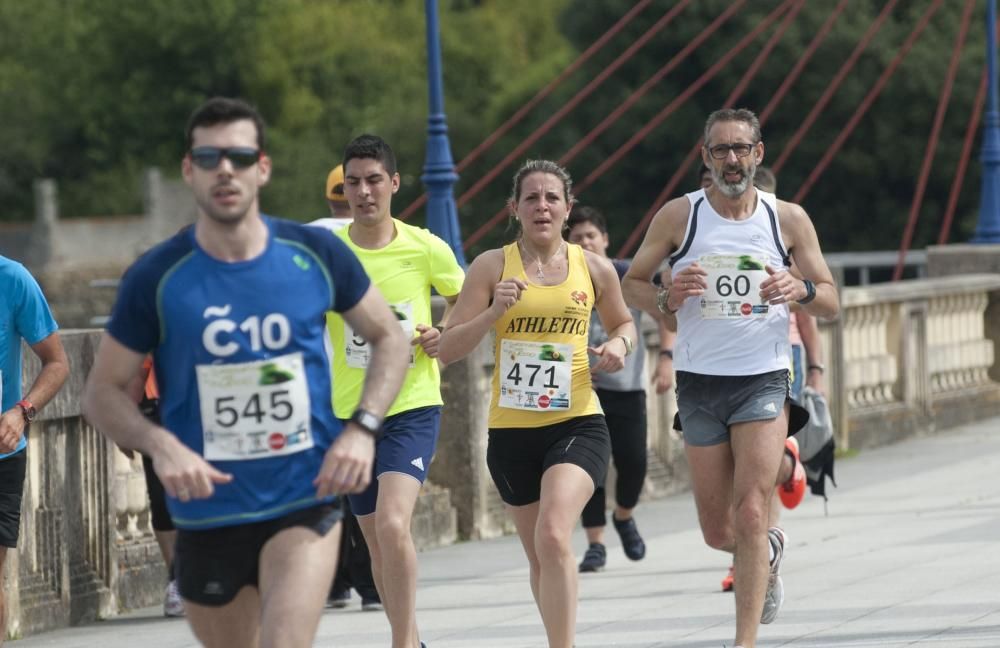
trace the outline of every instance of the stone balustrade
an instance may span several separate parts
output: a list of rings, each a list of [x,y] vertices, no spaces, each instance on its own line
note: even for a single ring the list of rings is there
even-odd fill
[[[8,635],[14,637],[118,614],[122,610],[161,603],[166,574],[152,533],[140,459],[128,459],[80,416],[80,394],[100,336],[96,330],[62,332],[73,370],[66,386],[41,413],[30,434],[20,547],[9,553],[5,573],[9,607]],[[1000,388],[993,355],[1000,333],[1000,274],[968,274],[843,289],[840,317],[820,323],[829,394],[841,449],[869,447],[1000,413]],[[485,340],[472,354],[443,371],[442,390],[445,402],[439,446],[412,527],[419,548],[497,535],[513,530],[486,469],[487,413],[493,364],[490,340]],[[670,428],[675,409],[673,391],[661,396],[651,390],[647,393],[652,494],[687,488],[689,478],[681,440]],[[655,365],[658,346],[647,317],[643,332],[649,368]],[[37,374],[37,359],[26,350],[25,381]]]
[[[1000,274],[972,274],[842,289],[841,295],[841,315],[832,322],[820,322],[827,364],[832,406],[841,448],[880,445],[905,436],[933,431],[1000,412],[1000,387],[990,379],[996,341],[987,336],[987,306],[1000,295]]]

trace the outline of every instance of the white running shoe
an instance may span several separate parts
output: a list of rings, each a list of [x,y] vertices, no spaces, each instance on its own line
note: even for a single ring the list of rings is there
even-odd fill
[[[771,527],[768,531],[768,539],[774,549],[775,556],[770,568],[767,588],[760,622],[765,625],[774,621],[783,603],[784,596],[782,579],[779,574],[784,551],[787,541],[787,536],[783,530],[777,527]]]
[[[184,617],[185,613],[183,601],[179,593],[175,579],[171,580],[166,588],[163,609],[164,616],[169,618]]]

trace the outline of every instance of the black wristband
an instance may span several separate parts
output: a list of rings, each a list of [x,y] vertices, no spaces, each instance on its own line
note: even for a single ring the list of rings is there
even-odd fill
[[[380,439],[382,434],[381,430],[383,419],[375,414],[361,408],[357,408],[349,420],[375,439]]]
[[[670,349],[663,349],[659,351],[660,355],[661,356],[665,356],[671,359],[673,359],[673,351]]]
[[[815,299],[816,295],[816,288],[814,282],[804,278],[803,283],[806,290],[806,296],[796,302],[801,305],[807,305]]]
[[[440,333],[443,333],[444,332],[444,328],[443,326],[439,324],[440,325],[433,325],[432,329],[433,328],[437,329]]]

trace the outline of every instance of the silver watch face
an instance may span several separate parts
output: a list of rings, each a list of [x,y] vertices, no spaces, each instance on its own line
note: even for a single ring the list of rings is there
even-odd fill
[[[377,416],[369,412],[362,410],[355,413],[354,419],[358,424],[373,432],[377,432],[380,426],[381,422]]]

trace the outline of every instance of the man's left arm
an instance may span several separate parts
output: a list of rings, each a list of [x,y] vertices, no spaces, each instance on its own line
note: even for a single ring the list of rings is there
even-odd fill
[[[839,296],[831,273],[823,256],[814,226],[803,208],[796,204],[778,200],[778,218],[791,255],[803,278],[799,279],[791,273],[767,267],[770,276],[761,284],[760,296],[773,304],[799,302],[803,310],[814,316],[829,318],[835,317],[839,311]]]
[[[28,391],[22,395],[22,399],[28,402],[39,412],[55,395],[64,384],[69,374],[69,363],[58,332],[54,332],[30,347],[42,363],[42,367]],[[12,452],[17,446],[24,433],[26,422],[24,412],[20,406],[15,406],[0,416],[0,452],[7,453]]]
[[[805,376],[806,385],[824,395],[824,379],[825,367],[823,359],[821,339],[816,318],[807,313],[800,312],[796,320],[807,358],[807,368]]]
[[[652,380],[657,394],[663,394],[673,386],[674,375],[673,360],[673,350],[676,333],[669,330],[664,322],[658,319],[657,324],[659,336],[659,348],[658,357]]]

